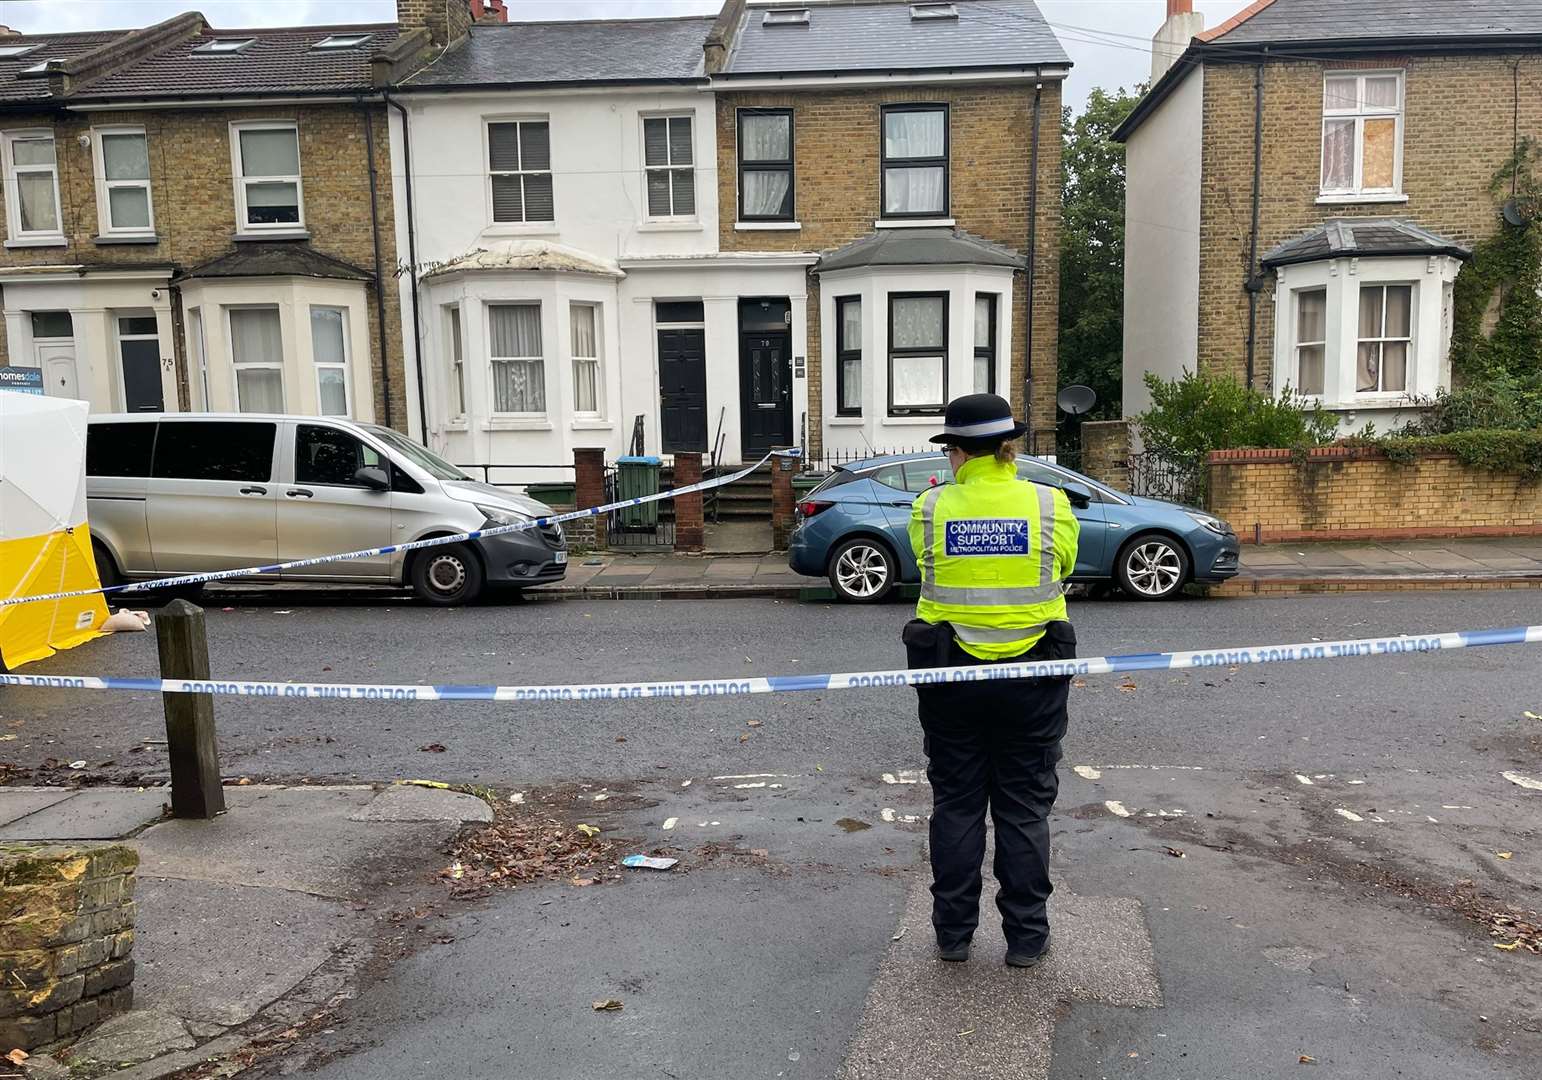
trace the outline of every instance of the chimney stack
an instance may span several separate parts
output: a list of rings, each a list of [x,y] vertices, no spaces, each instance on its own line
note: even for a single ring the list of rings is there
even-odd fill
[[[1167,0],[1167,18],[1153,38],[1151,80],[1153,84],[1163,76],[1182,54],[1191,40],[1204,30],[1204,14],[1193,12],[1192,0]]]

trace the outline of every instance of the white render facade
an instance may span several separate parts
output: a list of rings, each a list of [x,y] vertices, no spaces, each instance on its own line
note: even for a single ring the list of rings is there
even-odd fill
[[[421,374],[427,430],[411,432],[457,465],[499,465],[492,478],[512,482],[540,478],[517,467],[571,463],[574,448],[601,447],[612,457],[629,451],[639,415],[647,454],[721,450],[719,460],[732,463],[763,451],[744,432],[745,388],[741,383],[742,305],[770,301],[790,343],[806,339],[806,270],[816,256],[799,253],[740,255],[719,253],[714,102],[704,80],[685,87],[576,87],[547,90],[399,94],[409,120],[404,140],[400,112],[393,112],[391,137],[399,251],[409,251],[406,151],[410,145],[413,243],[416,247],[418,334],[412,334],[412,274],[400,274],[410,384]],[[780,408],[790,417],[807,416],[806,382],[788,349]],[[799,430],[789,424],[783,442],[801,442]]]

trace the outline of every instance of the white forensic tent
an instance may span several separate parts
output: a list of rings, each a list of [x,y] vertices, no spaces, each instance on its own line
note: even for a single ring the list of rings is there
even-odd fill
[[[85,478],[86,433],[88,408],[87,402],[0,390],[0,599],[99,587],[87,521]],[[66,599],[0,607],[0,669],[11,669],[95,638],[108,613],[101,594]]]

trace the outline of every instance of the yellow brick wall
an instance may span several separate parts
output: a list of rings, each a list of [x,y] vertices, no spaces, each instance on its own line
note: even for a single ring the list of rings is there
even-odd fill
[[[91,151],[79,145],[77,137],[91,133],[92,117],[40,113],[5,117],[4,129],[52,128],[55,136],[65,248],[19,248],[0,251],[0,268],[45,264],[172,264],[182,271],[235,250],[236,214],[228,124],[243,120],[293,120],[298,123],[305,222],[312,248],[372,273],[374,264],[364,114],[355,107],[317,105],[240,109],[116,112],[96,122],[144,126],[149,150],[153,214],[159,242],[151,245],[97,245],[97,205]],[[396,266],[388,127],[383,107],[368,108],[373,125],[382,270],[385,276],[385,320],[392,423],[405,431],[408,413],[401,333],[401,313],[393,273]],[[371,286],[369,331],[377,419],[384,420],[384,388],[379,377],[379,323]],[[186,357],[179,319],[176,353],[183,404],[187,402]],[[6,343],[0,334],[0,365],[6,362]]]
[[[1244,542],[1347,539],[1388,540],[1451,536],[1490,536],[1542,534],[1542,483],[1522,475],[1473,470],[1451,455],[1433,453],[1408,464],[1398,464],[1373,451],[1327,447],[1298,460],[1290,451],[1223,451],[1212,454],[1209,462],[1210,509],[1233,525]]]
[[[872,234],[880,212],[881,106],[905,102],[946,102],[950,110],[950,215],[960,229],[1026,254],[1027,246],[1033,84],[1007,86],[905,87],[832,91],[718,93],[717,100],[718,170],[721,248],[725,251],[826,251]],[[1058,250],[1060,226],[1060,85],[1052,81],[1043,84],[1040,115],[1033,351],[1035,380],[1032,424],[1050,439],[1054,431],[1058,330]],[[737,212],[737,109],[776,106],[794,109],[794,199],[798,231],[739,231],[734,228]],[[1010,385],[1014,408],[1022,409],[1025,356],[1026,274],[1018,273],[1014,284],[1013,343]],[[808,349],[811,439],[818,439],[816,418],[822,416],[817,280],[810,279]]]
[[[1408,218],[1433,231],[1469,244],[1498,230],[1498,204],[1488,185],[1510,156],[1518,118],[1519,136],[1542,137],[1542,55],[1518,55],[1366,58],[1332,62],[1271,62],[1265,66],[1259,255],[1329,218],[1359,216]],[[1209,62],[1204,71],[1198,359],[1202,369],[1242,378],[1245,366],[1248,299],[1242,285],[1247,278],[1253,165],[1254,67]],[[1324,72],[1356,67],[1405,70],[1405,116],[1403,140],[1403,191],[1408,201],[1349,205],[1317,205],[1320,190],[1322,101]],[[1266,389],[1272,368],[1274,309],[1272,285],[1259,295],[1255,385]]]

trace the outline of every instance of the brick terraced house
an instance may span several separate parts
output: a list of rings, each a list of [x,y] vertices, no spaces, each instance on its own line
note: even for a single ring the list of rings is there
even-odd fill
[[[396,61],[428,41],[421,32],[403,46],[395,24],[218,31],[195,12],[141,30],[0,36],[0,163],[4,170],[4,243],[0,264],[5,332],[0,339],[0,365],[42,368],[46,393],[87,399],[94,411],[235,410],[341,415],[404,426],[409,412],[396,289],[384,287],[396,264],[389,148],[383,100],[374,83],[394,76]]]
[[[844,453],[917,445],[933,432],[948,398],[975,391],[1001,392],[1029,414],[1038,450],[1053,452],[1056,380],[1061,86],[1071,62],[1031,0],[777,2],[763,6],[728,0],[707,43],[707,65],[716,99],[720,248],[725,252],[817,252],[808,275],[806,337],[795,332],[789,347],[758,331],[753,308],[742,314],[746,397],[781,439]],[[792,348],[796,409],[778,414],[764,401],[779,385],[757,369],[779,346]]]
[[[1383,433],[1407,414],[1412,399],[1449,386],[1452,286],[1475,244],[1499,230],[1503,206],[1490,187],[1521,139],[1542,137],[1542,5],[1530,0],[1411,3],[1407,0],[1260,0],[1208,32],[1187,0],[1168,0],[1168,21],[1155,37],[1153,86],[1115,136],[1127,145],[1124,410],[1134,416],[1150,404],[1142,379],[1147,370],[1172,379],[1185,369],[1224,373],[1276,394],[1291,386],[1339,415],[1346,432],[1373,422]]]

